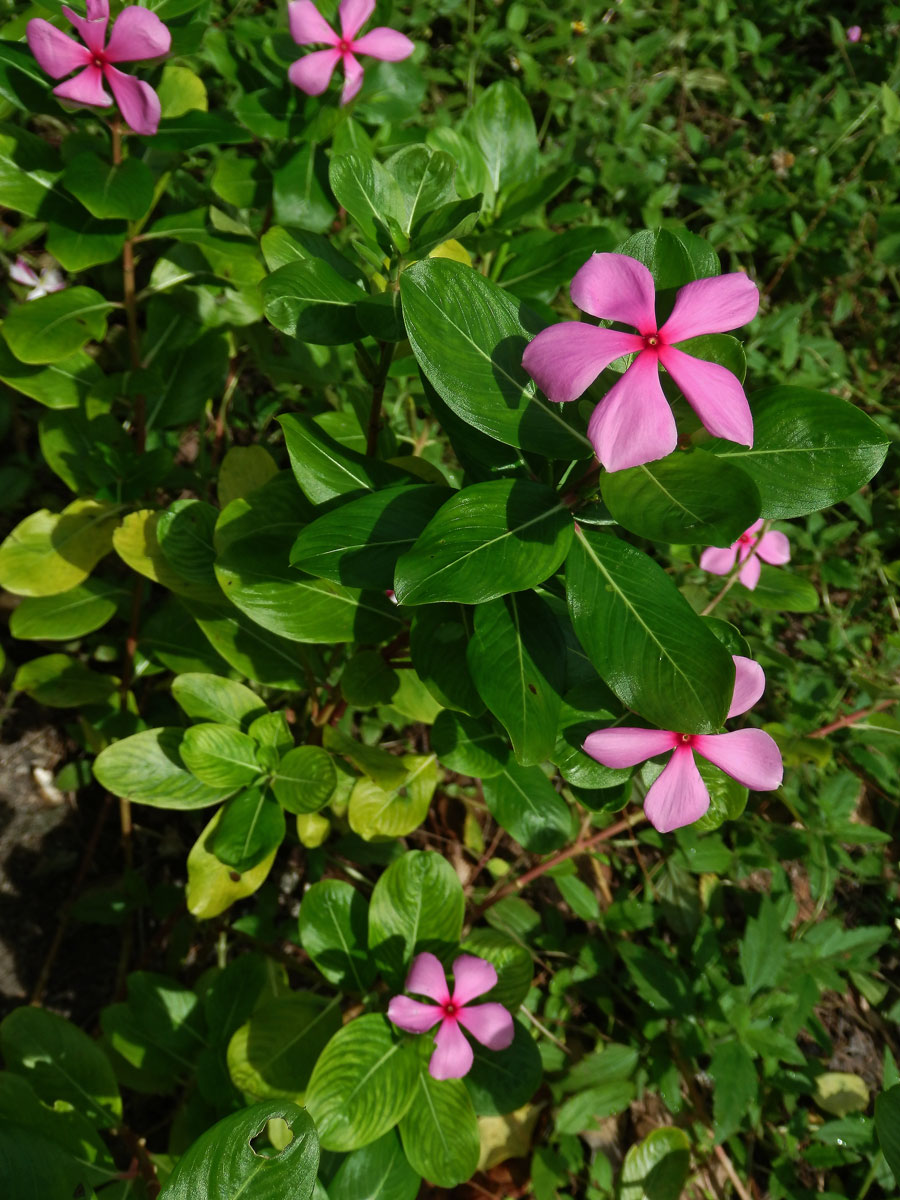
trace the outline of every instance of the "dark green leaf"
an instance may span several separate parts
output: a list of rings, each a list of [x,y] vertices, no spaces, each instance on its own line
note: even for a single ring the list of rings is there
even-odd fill
[[[286,826],[283,808],[274,800],[267,789],[255,787],[240,793],[224,805],[221,818],[210,841],[210,848],[219,860],[240,873],[250,870],[279,847],[285,836]]]
[[[454,771],[482,779],[499,774],[505,765],[509,755],[508,746],[491,728],[489,724],[449,710],[443,710],[438,716],[432,728],[432,747],[443,765]]]
[[[90,341],[100,341],[105,337],[108,312],[113,306],[91,288],[76,286],[12,307],[3,325],[5,341],[15,356],[24,363],[54,363],[68,358]]]
[[[542,1062],[536,1043],[524,1026],[517,1020],[514,1024],[514,1041],[506,1050],[490,1051],[473,1039],[474,1063],[465,1080],[465,1084],[477,1115],[502,1115],[512,1112],[528,1102],[540,1086],[542,1078]]]
[[[547,777],[538,766],[521,766],[511,759],[498,775],[484,779],[483,786],[485,801],[494,819],[525,849],[538,854],[547,853],[562,846],[573,834],[572,814]]]
[[[402,986],[411,957],[423,950],[429,950],[439,956],[452,952],[459,944],[465,905],[461,884],[449,861],[434,852],[409,851],[390,865],[378,880],[372,894],[369,917],[369,946],[384,975],[392,986]]]
[[[454,1188],[470,1179],[479,1164],[480,1141],[477,1120],[466,1086],[461,1079],[435,1080],[429,1073],[421,1050],[411,1103],[400,1123],[400,1134],[407,1159],[415,1171],[439,1187]]]
[[[312,885],[303,896],[299,916],[299,932],[302,945],[324,976],[337,987],[365,993],[374,981],[376,966],[369,952],[367,938],[368,905],[362,894],[350,884],[342,880],[328,879]]]
[[[444,706],[471,715],[479,715],[485,708],[477,692],[467,665],[466,656],[471,621],[468,611],[462,607],[447,605],[420,606],[415,613],[410,633],[410,652],[417,674],[435,698]]]
[[[340,345],[359,340],[362,334],[355,315],[356,304],[366,296],[362,290],[338,273],[323,259],[303,259],[283,266],[263,280],[261,286],[266,316],[280,331],[309,343],[323,345]]]
[[[129,158],[119,165],[106,164],[95,154],[89,152],[76,155],[67,165],[63,178],[64,185],[75,198],[80,201],[91,215],[100,219],[125,219],[135,221],[145,216],[153,199],[154,179],[152,172],[139,158]]]
[[[293,470],[302,490],[313,504],[319,504],[351,492],[371,490],[416,482],[413,477],[400,469],[374,458],[369,458],[343,446],[330,436],[308,417],[296,414],[279,417]]]

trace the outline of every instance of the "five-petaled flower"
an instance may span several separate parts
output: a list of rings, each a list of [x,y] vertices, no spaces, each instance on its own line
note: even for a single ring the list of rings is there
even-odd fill
[[[319,13],[312,0],[294,0],[289,5],[289,21],[291,34],[297,45],[324,44],[330,48],[308,54],[291,65],[288,73],[290,81],[309,95],[318,95],[326,90],[337,63],[342,61],[345,80],[340,99],[341,106],[346,104],[356,96],[362,86],[364,70],[355,55],[360,54],[387,61],[400,61],[414,53],[414,43],[402,33],[387,27],[376,27],[361,37],[357,37],[358,30],[371,17],[376,0],[341,0],[339,7],[341,34],[337,34]]]
[[[665,368],[710,434],[745,445],[753,445],[753,422],[740,380],[723,366],[696,358],[676,348],[675,344],[704,334],[719,333],[741,327],[755,316],[760,301],[757,286],[741,272],[689,282],[678,291],[672,313],[661,329],[657,326],[654,279],[645,265],[624,254],[596,253],[577,272],[571,284],[571,299],[577,307],[596,317],[631,325],[638,330],[637,335],[575,321],[557,324],[540,332],[524,351],[523,365],[551,401],[562,402],[578,399],[608,365],[624,355],[635,353],[634,360],[594,411],[587,431],[599,461],[608,471],[616,471],[662,458],[676,450],[676,423],[659,381],[659,364]]]
[[[26,300],[38,299],[68,287],[61,271],[55,267],[46,267],[42,268],[39,275],[20,255],[8,272],[12,280],[31,289],[26,295]]]
[[[710,805],[710,796],[694,761],[694,751],[742,784],[757,791],[773,790],[781,784],[783,773],[781,754],[771,736],[761,729],[749,728],[713,735],[688,734],[672,731],[620,727],[600,730],[588,735],[583,749],[602,764],[612,768],[629,768],[668,751],[673,751],[668,763],[648,791],[644,801],[644,812],[657,831],[668,832],[694,822],[704,815]],[[745,713],[760,697],[766,686],[762,668],[751,659],[735,655],[735,686],[728,718]]]
[[[82,68],[77,75],[54,88],[53,93],[61,100],[73,106],[110,107],[114,101],[103,87],[106,81],[127,124],[138,134],[151,135],[157,132],[161,109],[157,95],[148,84],[118,70],[113,64],[155,59],[168,53],[171,43],[169,31],[159,18],[146,8],[131,6],[124,8],[115,21],[107,44],[106,37],[109,14],[109,0],[86,0],[87,18],[82,18],[64,4],[62,11],[81,37],[83,46],[42,18],[31,19],[27,27],[27,42],[40,67],[55,80]]]
[[[429,1072],[436,1080],[459,1078],[467,1074],[473,1064],[473,1050],[460,1028],[460,1024],[490,1050],[503,1050],[513,1042],[514,1027],[511,1015],[500,1003],[490,1002],[473,1006],[468,1002],[489,991],[497,982],[497,973],[492,964],[476,956],[460,955],[453,963],[454,989],[450,994],[442,964],[434,954],[423,952],[413,960],[405,985],[407,991],[427,996],[437,1003],[426,1004],[403,995],[392,997],[388,1009],[388,1018],[400,1028],[410,1033],[425,1033],[440,1022],[440,1028],[435,1037],[435,1049],[429,1064]]]
[[[761,518],[745,531],[736,541],[726,548],[711,547],[704,550],[700,559],[700,568],[716,575],[727,575],[737,563],[743,564],[738,576],[740,583],[749,590],[755,589],[759,580],[761,568],[760,560],[773,565],[785,565],[790,559],[790,545],[786,535],[777,531],[768,531],[760,536],[759,532],[763,525]]]

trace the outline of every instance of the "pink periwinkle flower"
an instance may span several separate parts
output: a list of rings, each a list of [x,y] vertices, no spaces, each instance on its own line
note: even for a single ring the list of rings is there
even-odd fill
[[[64,4],[62,10],[67,19],[76,29],[84,44],[80,44],[42,18],[31,19],[27,27],[28,44],[40,67],[55,80],[81,68],[78,74],[52,90],[59,99],[73,106],[108,107],[114,102],[103,86],[107,83],[127,124],[138,134],[151,135],[157,132],[161,109],[157,94],[148,84],[118,70],[113,64],[155,59],[168,53],[171,43],[169,31],[156,14],[145,8],[134,6],[124,8],[115,20],[108,43],[106,37],[109,15],[109,0],[86,0],[87,18],[82,18]]]
[[[769,531],[759,536],[764,522],[760,519],[745,531],[736,541],[726,548],[708,548],[703,551],[700,560],[700,568],[716,575],[726,575],[732,570],[737,562],[744,564],[738,575],[739,582],[750,591],[756,588],[761,570],[760,560],[773,565],[785,565],[790,559],[790,544],[785,534],[777,531]]]
[[[710,805],[710,796],[694,761],[696,752],[748,788],[759,791],[773,790],[782,783],[783,767],[780,751],[770,735],[756,727],[712,735],[690,734],[672,731],[619,727],[599,730],[589,735],[584,744],[584,751],[609,768],[629,768],[668,751],[673,751],[668,763],[648,791],[644,801],[644,813],[656,829],[665,833],[692,823],[704,815]],[[743,714],[757,702],[766,687],[763,669],[751,659],[734,655],[735,686],[728,718]]]
[[[574,321],[551,326],[537,335],[524,351],[523,365],[552,402],[576,400],[613,361],[632,352],[637,356],[591,415],[587,434],[603,467],[612,472],[666,457],[677,447],[676,423],[659,381],[659,364],[665,367],[710,434],[745,445],[753,445],[753,419],[740,381],[722,365],[701,360],[676,348],[676,343],[705,334],[720,333],[740,327],[755,317],[759,302],[758,287],[741,271],[691,282],[679,289],[672,313],[661,329],[656,324],[654,279],[646,266],[627,255],[596,252],[577,272],[571,284],[571,300],[579,308],[593,316],[635,326],[637,335]]]
[[[847,28],[846,33],[847,41],[851,43],[858,43],[862,35],[862,28],[856,24]]]
[[[337,34],[319,13],[312,0],[294,0],[289,5],[289,21],[291,35],[298,45],[324,44],[330,48],[308,54],[291,65],[288,75],[291,82],[310,96],[324,92],[338,63],[342,61],[345,80],[340,99],[341,105],[345,105],[356,96],[362,86],[364,70],[355,55],[360,54],[387,61],[401,61],[414,53],[414,43],[402,33],[387,27],[377,27],[361,37],[357,37],[359,29],[371,17],[376,0],[341,0],[339,7],[341,34]]]
[[[26,295],[26,300],[34,300],[66,288],[67,284],[63,275],[57,267],[48,267],[42,268],[39,275],[20,255],[8,272],[12,280],[31,289]]]
[[[435,1037],[435,1049],[429,1063],[429,1071],[433,1078],[441,1080],[466,1076],[473,1063],[473,1049],[459,1027],[464,1026],[481,1044],[492,1050],[506,1049],[513,1041],[514,1027],[511,1015],[501,1003],[491,1002],[473,1006],[468,1002],[490,990],[498,982],[495,967],[481,957],[461,954],[453,963],[454,989],[451,996],[441,962],[433,953],[423,952],[413,960],[405,985],[406,990],[430,997],[436,1004],[426,1004],[402,995],[391,998],[387,1017],[400,1028],[410,1033],[425,1033],[440,1022],[440,1027]]]

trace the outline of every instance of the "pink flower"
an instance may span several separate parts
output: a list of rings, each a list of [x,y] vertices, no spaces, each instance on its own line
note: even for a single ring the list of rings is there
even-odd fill
[[[55,267],[46,267],[41,269],[40,276],[20,255],[8,272],[12,280],[31,289],[26,295],[26,300],[34,300],[66,288],[67,284],[61,272]]]
[[[551,401],[564,402],[578,398],[610,363],[624,355],[637,353],[632,363],[593,412],[587,432],[599,460],[608,471],[616,471],[662,458],[677,448],[677,426],[659,381],[658,366],[664,366],[710,433],[744,445],[752,445],[754,423],[739,379],[723,366],[700,360],[677,349],[674,344],[704,334],[725,332],[743,325],[755,316],[759,303],[758,288],[741,272],[690,282],[678,291],[673,312],[660,330],[657,326],[654,279],[646,266],[626,255],[596,252],[573,278],[570,296],[577,307],[594,316],[635,326],[637,334],[625,333],[580,322],[564,322],[541,331],[525,349],[522,363]]]
[[[415,51],[414,43],[402,33],[386,27],[377,27],[360,38],[356,36],[360,28],[371,17],[376,0],[341,0],[339,7],[341,35],[337,34],[320,14],[311,0],[294,0],[289,5],[289,21],[291,34],[298,45],[325,44],[330,49],[313,52],[293,63],[288,72],[290,81],[310,96],[325,92],[337,63],[342,61],[345,80],[340,99],[341,105],[347,104],[360,90],[363,80],[363,68],[354,54],[361,54],[392,62],[405,59]]]
[[[158,17],[147,9],[135,6],[124,8],[115,20],[108,44],[105,39],[109,16],[109,0],[86,0],[87,18],[83,18],[64,5],[61,11],[76,29],[84,44],[75,41],[44,19],[32,19],[27,26],[28,44],[40,67],[56,80],[82,67],[78,74],[53,89],[55,96],[73,106],[109,107],[114,101],[103,87],[106,81],[127,124],[138,134],[151,135],[157,131],[161,112],[159,98],[149,85],[117,70],[112,64],[154,59],[166,54],[171,46],[171,35]]]
[[[473,1063],[473,1050],[460,1029],[460,1024],[490,1050],[503,1050],[513,1042],[514,1027],[511,1015],[501,1004],[493,1002],[472,1006],[468,1002],[489,991],[497,982],[497,974],[493,965],[477,956],[461,955],[453,962],[454,990],[450,995],[442,965],[434,954],[424,951],[413,960],[405,985],[406,990],[430,997],[436,1004],[426,1004],[404,996],[394,996],[388,1006],[388,1018],[400,1028],[410,1033],[424,1033],[440,1023],[428,1069],[432,1077],[441,1080],[466,1076]]]
[[[854,43],[859,42],[862,35],[862,28],[856,24],[847,28],[846,33],[847,42]]]
[[[694,822],[704,815],[710,804],[709,793],[694,762],[694,751],[745,786],[761,792],[779,787],[783,776],[782,757],[774,740],[763,730],[750,728],[714,735],[685,734],[679,732],[620,727],[600,730],[588,735],[583,749],[602,764],[612,768],[628,768],[671,749],[672,755],[664,770],[651,786],[644,800],[644,812],[657,831],[668,832]],[[761,667],[748,658],[733,655],[736,672],[734,693],[727,718],[745,713],[760,697],[765,687],[765,677]]]
[[[736,561],[744,564],[738,576],[740,583],[750,591],[756,588],[760,575],[760,559],[772,565],[785,565],[790,559],[790,546],[787,537],[778,531],[770,531],[760,536],[758,532],[764,523],[761,518],[751,526],[728,548],[709,548],[703,551],[700,560],[700,568],[717,575],[726,575],[734,568]]]

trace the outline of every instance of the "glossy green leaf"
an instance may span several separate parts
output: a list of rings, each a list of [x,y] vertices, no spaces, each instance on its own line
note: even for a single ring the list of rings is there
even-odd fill
[[[888,437],[871,418],[851,404],[830,394],[784,384],[760,390],[749,397],[754,423],[754,445],[749,449],[717,438],[706,444],[706,448],[750,475],[756,484],[762,500],[761,515],[768,519],[802,516],[834,504],[855,492],[873,477],[884,461],[889,444]]]
[[[509,755],[508,744],[494,732],[488,721],[469,717],[460,713],[444,710],[439,714],[432,728],[431,744],[441,763],[453,771],[483,779],[499,774],[505,765]]]
[[[66,641],[76,639],[103,627],[115,613],[118,607],[128,596],[123,588],[90,578],[69,591],[54,596],[25,598],[11,613],[9,625],[11,634],[19,640],[37,640]]]
[[[387,463],[349,450],[327,434],[310,418],[296,413],[278,418],[282,427],[294,474],[303,492],[313,504],[320,504],[351,492],[366,491],[415,482],[411,475]]]
[[[748,1050],[737,1039],[720,1042],[713,1051],[709,1071],[714,1083],[713,1102],[714,1130],[717,1142],[721,1142],[741,1128],[758,1095],[758,1082],[756,1066]]]
[[[248,1020],[231,1037],[227,1051],[227,1068],[232,1081],[239,1090],[253,1099],[294,1099],[301,1104],[317,1060],[329,1041],[341,1027],[340,996],[330,999],[307,992],[291,992],[271,999],[255,1008]]]
[[[265,705],[258,695],[245,686],[224,676],[197,672],[188,672],[177,676],[171,686],[172,696],[188,717],[246,729],[252,721],[266,711]]]
[[[547,231],[546,238],[522,253],[516,254],[503,272],[500,281],[502,285],[516,295],[526,299],[537,299],[549,303],[561,287],[568,286],[578,269],[586,263],[593,253],[612,251],[615,244],[614,236],[604,226],[581,226],[561,233]]]
[[[218,512],[212,505],[196,499],[177,500],[160,514],[156,527],[156,535],[162,554],[172,568],[182,579],[195,583],[207,584],[211,591],[215,585],[214,565],[215,551],[213,541]]]
[[[203,1046],[205,1032],[201,1004],[195,992],[164,975],[137,970],[127,977],[127,1002],[110,1005],[102,1010],[100,1021],[105,1040],[105,1047],[124,1085],[149,1093],[157,1092],[170,1093],[186,1081]]]
[[[26,1079],[40,1098],[51,1107],[58,1101],[64,1101],[86,1116],[92,1124],[102,1129],[118,1125],[122,1115],[122,1104],[112,1068],[103,1052],[90,1037],[64,1018],[41,1008],[23,1005],[13,1010],[0,1024],[0,1048],[7,1069]]]
[[[200,1197],[239,1197],[243,1200],[282,1200],[288,1194],[292,1200],[310,1200],[315,1189],[319,1158],[319,1146],[315,1128],[308,1112],[289,1102],[272,1100],[260,1103],[224,1118],[203,1133],[180,1160],[160,1195],[160,1200],[196,1200]],[[285,1120],[293,1137],[286,1147],[272,1156],[257,1151],[253,1142],[273,1119]]]
[[[328,1200],[415,1200],[422,1181],[406,1160],[397,1132],[389,1131],[376,1141],[353,1152],[342,1161],[328,1188]]]
[[[63,177],[64,186],[95,218],[138,220],[148,212],[153,198],[154,180],[152,172],[140,158],[132,157],[117,166],[106,163],[95,154],[87,152],[76,155],[67,165]]]
[[[76,286],[12,307],[3,324],[4,338],[10,350],[22,362],[30,364],[55,363],[70,357],[90,341],[102,341],[106,333],[108,313],[113,306],[92,288]]]
[[[281,637],[265,629],[235,607],[217,609],[192,606],[196,623],[211,647],[230,665],[247,678],[261,684],[300,691],[305,686],[309,661],[306,649],[300,644]],[[164,653],[171,663],[171,654],[162,649],[158,652],[160,659]],[[199,653],[205,648],[202,643],[198,648]],[[173,669],[179,669],[179,661]]]
[[[520,363],[530,334],[520,319],[519,304],[508,292],[465,265],[444,259],[426,259],[403,271],[400,282],[403,310],[410,342],[422,370],[446,404],[467,423],[500,442],[552,457],[582,460],[594,453],[583,433],[573,430],[566,422],[562,407],[538,398],[534,384]]]
[[[386,1017],[372,1012],[357,1018],[346,1025],[332,1038],[317,1061],[306,1095],[306,1103],[325,1149],[346,1152],[360,1148],[382,1136],[400,1120],[414,1099],[417,1063],[411,1044],[395,1036]]]
[[[328,803],[336,787],[336,773],[330,755],[320,747],[308,745],[292,748],[281,758],[277,766],[271,773],[272,787],[278,801],[287,811],[297,814],[316,812]]]
[[[372,242],[387,247],[391,239],[385,218],[391,217],[399,223],[405,212],[405,204],[398,185],[386,168],[376,160],[358,153],[332,156],[329,171],[329,181],[335,197],[366,237]]]
[[[485,959],[496,968],[498,979],[497,984],[480,998],[478,1002],[498,1002],[514,1013],[525,999],[531,987],[534,973],[534,966],[531,954],[526,947],[498,929],[486,927],[472,929],[462,945],[462,951]]]
[[[727,820],[736,820],[743,812],[746,807],[749,794],[748,789],[723,771],[696,754],[695,761],[701,777],[710,797],[710,806],[706,813],[693,824],[692,828],[698,832],[710,831],[718,828]]]
[[[218,859],[238,872],[242,873],[251,869],[275,851],[281,844],[287,831],[283,808],[278,804],[266,788],[248,788],[224,804],[221,818],[209,846]]]
[[[439,956],[452,952],[459,944],[465,905],[461,884],[449,861],[437,854],[423,851],[408,851],[388,867],[377,881],[371,897],[369,919],[369,946],[384,976],[392,986],[402,986],[411,958],[420,951],[429,950]]]
[[[591,662],[622,703],[661,728],[695,732],[715,732],[720,728],[731,701],[734,683],[734,666],[731,656],[689,606],[665,572],[646,554],[609,534],[578,532],[567,565],[568,603],[574,629]]]
[[[272,172],[272,195],[275,220],[291,226],[321,234],[326,232],[335,220],[335,207],[328,190],[326,153],[313,142],[299,147],[285,160],[279,155],[279,164]]]
[[[440,206],[457,198],[453,184],[455,164],[451,156],[445,152],[433,150],[423,143],[403,147],[390,157],[385,164],[385,168],[394,179],[402,198],[402,216],[399,223],[404,234],[410,238],[413,227]]]
[[[39,703],[52,707],[73,708],[104,704],[117,692],[118,681],[115,677],[104,674],[65,654],[52,654],[30,660],[19,667],[13,681],[13,690],[23,692]]]
[[[482,94],[469,113],[465,130],[481,151],[495,192],[526,181],[536,175],[538,159],[538,143],[535,122],[529,104],[517,86],[509,80],[500,80],[490,85]]]
[[[304,259],[285,265],[266,278],[261,285],[266,316],[278,330],[305,342],[320,345],[340,345],[358,340],[363,335],[355,315],[356,304],[366,296],[364,292],[337,272],[324,260]]]
[[[80,406],[91,393],[101,393],[106,385],[103,375],[93,358],[82,350],[45,366],[21,363],[11,352],[5,342],[0,337],[0,380],[9,387],[35,400],[52,410],[72,409]]]
[[[435,754],[425,756],[405,755],[401,760],[408,773],[397,787],[385,790],[373,781],[365,778],[357,780],[351,793],[348,814],[351,829],[365,840],[404,837],[422,824],[426,817],[433,795],[441,776]]]
[[[630,1147],[626,1155],[620,1178],[620,1200],[680,1200],[690,1167],[690,1142],[687,1135],[682,1129],[669,1126],[655,1129],[639,1143]]]
[[[25,1135],[37,1135],[42,1160],[51,1154],[55,1163],[57,1155],[64,1153],[79,1182],[97,1185],[105,1182],[116,1173],[115,1163],[100,1133],[81,1112],[66,1105],[51,1107],[42,1102],[28,1081],[11,1070],[5,1070],[0,1073],[0,1128],[10,1140],[19,1140]],[[0,1179],[26,1179],[26,1174],[16,1175],[8,1164],[9,1143],[0,1142]],[[42,1200],[55,1194],[48,1184],[43,1192],[40,1186],[43,1181],[36,1179],[29,1200]],[[74,1181],[70,1187],[74,1193]]]
[[[368,949],[367,933],[368,923],[368,905],[364,896],[347,881],[328,879],[313,884],[304,894],[299,912],[299,936],[304,949],[327,980],[340,988],[346,988],[359,993],[366,993],[374,980],[377,969]]]
[[[656,541],[710,545],[729,545],[758,518],[760,511],[759,492],[750,476],[723,460],[699,450],[688,453],[678,451],[664,459],[616,472],[603,474],[600,485],[603,499],[617,523],[636,535]]]
[[[900,1178],[900,1084],[896,1084],[875,1099],[875,1124],[879,1145],[890,1168],[896,1178]]]
[[[399,603],[408,604],[445,602],[478,603],[540,584],[559,568],[571,544],[573,526],[571,515],[551,489],[526,480],[498,480],[467,487],[446,502],[413,545],[397,562],[394,587]]]
[[[466,662],[466,652],[471,631],[471,614],[465,607],[436,604],[416,608],[410,633],[410,652],[413,664],[419,677],[431,693],[443,706],[472,715],[479,715],[484,709],[484,704],[477,692]]]
[[[475,1112],[464,1082],[460,1079],[434,1080],[427,1070],[427,1058],[420,1052],[412,1095],[412,1103],[401,1120],[399,1130],[407,1160],[415,1171],[439,1187],[452,1188],[469,1180],[477,1168],[480,1150],[480,1139]]]
[[[256,780],[261,771],[253,739],[233,727],[214,723],[202,723],[185,730],[180,749],[182,759],[192,774],[211,787],[235,790]]]
[[[474,1057],[473,1066],[464,1081],[476,1113],[480,1116],[504,1115],[518,1109],[532,1098],[541,1084],[543,1072],[541,1059],[537,1044],[524,1025],[514,1021],[514,1043],[504,1050],[492,1052],[472,1038]]]
[[[550,609],[533,593],[524,592],[479,605],[475,610],[474,633],[467,652],[470,672],[481,697],[508,732],[518,761],[525,766],[545,761],[555,746],[562,693],[565,687],[565,645],[562,633]]]
[[[616,252],[635,258],[646,266],[653,276],[657,291],[678,288],[693,280],[719,275],[720,265],[714,250],[706,241],[682,228],[655,228],[640,231],[616,248]]]
[[[547,853],[564,845],[573,834],[572,815],[567,805],[538,766],[521,766],[511,759],[499,774],[485,779],[483,785],[485,801],[494,819],[522,846],[533,853]]]
[[[312,522],[301,531],[291,550],[291,564],[308,573],[353,587],[393,588],[395,566],[400,555],[408,551],[451,494],[446,487],[427,485],[389,487],[348,502]]]
[[[347,663],[341,675],[341,691],[350,706],[367,708],[377,704],[389,704],[399,687],[399,673],[389,666],[382,654],[371,650],[360,650],[355,653]]]
[[[113,743],[102,751],[94,761],[93,772],[99,783],[113,793],[135,802],[163,808],[186,809],[207,807],[220,801],[233,791],[233,787],[212,787],[202,782],[187,770],[180,752],[185,731],[177,728],[161,728],[141,732]]]
[[[17,594],[27,596],[51,596],[65,593],[85,580],[99,561],[112,549],[114,531],[120,520],[120,512],[107,505],[88,500],[75,500],[58,514],[43,509],[28,516],[15,527],[0,547],[0,585]]]

